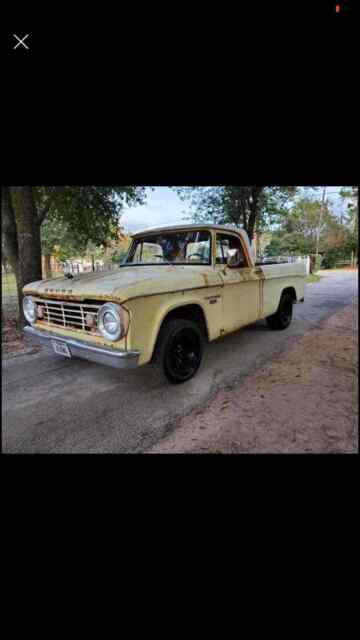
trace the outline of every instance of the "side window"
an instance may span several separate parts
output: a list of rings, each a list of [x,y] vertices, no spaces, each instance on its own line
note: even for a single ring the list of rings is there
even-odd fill
[[[219,235],[217,235],[216,250],[216,264],[220,264],[221,265],[226,264],[226,257],[228,248],[225,244],[225,241],[221,241]]]
[[[243,268],[248,266],[246,258],[241,243],[240,238],[232,235],[221,234],[217,234],[216,257],[216,264],[226,265],[227,261],[229,250],[235,250],[238,252],[239,260],[239,268]]]

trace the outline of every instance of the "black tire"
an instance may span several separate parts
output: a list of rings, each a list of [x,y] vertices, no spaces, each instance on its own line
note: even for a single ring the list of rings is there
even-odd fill
[[[167,380],[173,384],[181,384],[191,379],[197,372],[200,366],[203,354],[204,344],[204,337],[200,327],[196,323],[189,320],[175,319],[167,322],[162,328],[159,335],[154,359],[156,364],[161,368]]]
[[[285,330],[291,324],[293,311],[293,300],[292,296],[288,293],[284,293],[281,298],[278,309],[276,313],[266,318],[267,323],[270,329],[275,330]]]

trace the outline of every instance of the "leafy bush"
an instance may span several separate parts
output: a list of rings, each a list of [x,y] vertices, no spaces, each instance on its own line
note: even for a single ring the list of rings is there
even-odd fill
[[[322,268],[325,269],[331,269],[335,267],[337,260],[336,256],[330,252],[323,257],[322,264]]]
[[[268,257],[283,255],[300,255],[305,256],[311,254],[314,249],[312,239],[306,238],[302,233],[294,232],[293,233],[289,233],[279,236],[274,236],[265,249],[265,255]]]
[[[264,253],[265,257],[271,257],[278,256],[281,254],[282,250],[282,244],[281,239],[275,236],[274,236],[266,247]]]
[[[341,247],[340,249],[334,249],[328,250],[325,254],[323,258],[322,264],[322,268],[329,269],[336,268],[336,263],[342,261],[346,262],[351,260],[351,255],[344,253]]]

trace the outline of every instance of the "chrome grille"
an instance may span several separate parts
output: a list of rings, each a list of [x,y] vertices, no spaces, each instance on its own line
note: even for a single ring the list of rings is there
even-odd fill
[[[34,298],[38,306],[42,308],[43,316],[38,322],[76,329],[94,333],[97,332],[97,316],[101,305],[82,303],[72,303],[55,300],[47,300]],[[85,322],[86,314],[91,314],[94,318],[94,327],[89,327]]]

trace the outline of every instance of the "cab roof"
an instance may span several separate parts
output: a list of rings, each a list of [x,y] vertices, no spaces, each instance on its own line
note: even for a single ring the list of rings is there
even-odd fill
[[[224,232],[229,231],[235,232],[241,235],[244,235],[244,231],[234,226],[228,225],[221,225],[202,223],[204,224],[189,224],[183,223],[185,224],[163,226],[148,228],[131,234],[131,237],[135,237],[145,235],[149,233],[172,231],[181,231],[203,229],[212,229],[219,230]]]

